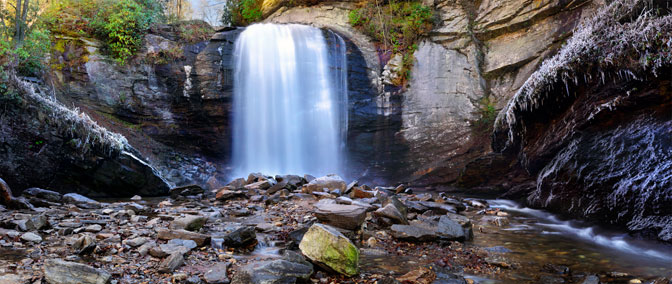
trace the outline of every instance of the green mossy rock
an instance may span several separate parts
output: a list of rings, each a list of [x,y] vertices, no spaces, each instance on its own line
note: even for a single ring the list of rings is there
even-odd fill
[[[322,224],[314,224],[309,229],[304,236],[299,246],[302,253],[314,262],[318,264],[329,268],[339,273],[349,276],[353,276],[359,274],[359,250],[351,241],[336,229],[330,226]]]

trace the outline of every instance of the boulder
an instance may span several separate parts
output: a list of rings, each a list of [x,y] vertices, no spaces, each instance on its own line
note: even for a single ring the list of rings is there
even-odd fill
[[[74,241],[73,245],[72,243],[72,248],[76,251],[78,255],[86,255],[90,254],[94,251],[97,246],[95,239],[90,235],[89,234],[85,234],[80,237]]]
[[[239,226],[234,229],[225,235],[223,239],[224,239],[223,244],[229,247],[243,247],[251,245],[257,242],[256,237],[255,227],[243,226]]]
[[[313,224],[304,235],[299,245],[301,252],[311,260],[319,265],[347,276],[356,276],[359,272],[359,250],[353,243],[335,228],[328,225],[320,224]]]
[[[315,215],[320,221],[336,227],[351,230],[356,230],[361,227],[366,217],[366,208],[360,206],[352,205],[317,203],[314,212]]]
[[[103,270],[94,268],[90,266],[73,262],[69,262],[58,259],[49,259],[44,262],[43,270],[45,279],[49,284],[105,284],[109,283],[111,276],[109,273]]]
[[[196,215],[187,215],[184,217],[178,218],[174,220],[171,224],[171,228],[176,229],[184,229],[190,231],[197,231],[203,227],[207,220],[204,216]]]
[[[241,197],[245,195],[244,192],[240,191],[235,191],[231,190],[227,187],[225,187],[221,189],[216,193],[216,199],[219,200],[226,200],[237,197]]]
[[[201,234],[184,230],[179,230],[159,229],[157,231],[159,239],[166,240],[178,239],[193,240],[198,246],[202,246],[210,242],[210,235]]]
[[[21,235],[20,239],[26,242],[38,243],[42,242],[42,237],[36,234],[31,232],[28,232]]]
[[[22,196],[23,195],[27,197],[33,197],[56,203],[61,202],[62,196],[61,194],[54,191],[42,189],[40,188],[33,187],[27,189],[22,192]]]
[[[250,189],[265,190],[269,188],[273,185],[271,182],[271,180],[260,180],[262,181],[255,182],[244,186],[245,189]]]
[[[63,202],[68,204],[72,204],[78,207],[86,209],[98,209],[102,207],[100,203],[94,200],[79,194],[75,193],[70,193],[63,195],[62,200]]]
[[[313,273],[313,267],[311,263],[307,262],[303,256],[295,252],[286,250],[283,254],[282,258],[277,260],[253,262],[240,268],[232,280],[231,284],[242,284],[295,283],[298,281],[308,281]]]
[[[446,215],[440,217],[437,227],[437,232],[443,239],[452,240],[464,241],[473,239],[473,235],[472,224],[470,220],[466,217],[458,214],[447,213]]]
[[[307,184],[302,187],[302,192],[307,193],[311,193],[316,191],[320,192],[325,190],[330,192],[338,189],[341,192],[345,192],[346,188],[346,184],[344,180],[340,177],[336,175],[328,175],[323,177],[317,178],[311,181]]]
[[[171,198],[175,199],[180,196],[192,196],[200,194],[203,194],[205,191],[201,186],[197,185],[188,185],[186,186],[176,187],[169,190],[171,191],[169,191]]]
[[[399,240],[409,241],[416,242],[423,242],[436,240],[438,238],[437,234],[436,229],[426,225],[416,224],[407,225],[403,225],[395,224],[390,227],[390,234],[395,238]]]
[[[206,283],[211,284],[225,284],[229,283],[229,279],[227,276],[227,271],[229,264],[228,262],[220,262],[210,267],[205,273],[203,277]]]
[[[13,199],[12,192],[9,186],[4,180],[0,179],[0,204],[3,205],[9,205],[11,200]]]
[[[394,205],[390,203],[383,207],[375,211],[374,210],[374,215],[381,217],[385,217],[391,219],[394,223],[401,224],[408,224],[407,216],[406,215],[401,213]]]
[[[179,267],[184,264],[184,255],[180,252],[175,252],[166,258],[160,263],[158,271],[164,273],[168,273],[172,272]]]

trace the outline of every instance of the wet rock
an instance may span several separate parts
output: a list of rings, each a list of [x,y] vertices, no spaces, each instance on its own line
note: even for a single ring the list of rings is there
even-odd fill
[[[33,197],[45,200],[50,202],[54,202],[57,203],[61,202],[62,196],[61,194],[54,191],[42,189],[40,188],[33,187],[27,189],[22,192],[22,196],[23,195],[27,197]]]
[[[90,254],[94,251],[97,246],[95,239],[91,236],[87,234],[85,234],[75,240],[72,246],[75,251],[76,251],[78,255],[86,255]]]
[[[7,284],[22,284],[26,283],[23,278],[18,275],[8,274],[6,275],[0,275],[0,283]]]
[[[282,259],[267,261],[254,262],[240,268],[232,280],[231,284],[252,284],[281,283],[295,283],[300,280],[304,281],[308,281],[313,272],[313,266],[301,255],[291,251],[285,251]]]
[[[174,239],[167,242],[168,243],[153,247],[149,251],[150,255],[161,258],[177,253],[181,254],[185,254],[197,246],[195,242],[191,240]]]
[[[143,200],[142,199],[142,197],[138,195],[134,195],[134,196],[130,198],[130,200],[137,201]]]
[[[437,234],[436,229],[429,226],[417,224],[407,225],[401,225],[395,224],[390,227],[390,234],[395,238],[399,240],[403,240],[407,241],[418,242],[432,241],[438,238]]]
[[[44,262],[43,268],[45,279],[47,283],[56,284],[105,284],[110,282],[111,275],[105,271],[100,269],[96,269],[90,266],[73,262],[69,262],[58,259],[49,259]]]
[[[269,180],[264,180],[256,182],[244,186],[245,189],[248,189],[265,190],[271,187],[272,185],[271,181]]]
[[[94,225],[90,225],[84,228],[85,231],[88,232],[96,233],[101,231],[102,230],[102,226],[97,224],[92,224]]]
[[[42,242],[42,237],[36,234],[31,232],[27,232],[27,233],[22,234],[20,238],[24,241],[27,242],[38,243]]]
[[[312,193],[316,191],[320,192],[325,191],[331,192],[337,189],[341,192],[345,192],[346,188],[346,184],[344,180],[340,177],[336,175],[328,175],[323,177],[317,178],[311,181],[307,184],[303,186],[302,191],[304,193]]]
[[[276,175],[275,179],[279,182],[285,182],[294,189],[295,189],[301,186],[306,183],[309,183],[304,178],[297,175]]]
[[[335,204],[317,203],[314,212],[315,216],[322,222],[337,227],[350,230],[355,230],[361,227],[366,217],[366,208],[360,206]]]
[[[222,284],[229,283],[230,280],[227,276],[227,271],[229,264],[228,262],[222,262],[214,265],[207,270],[204,275],[204,279],[206,283],[211,284]]]
[[[9,205],[11,200],[13,199],[12,191],[11,190],[9,186],[4,180],[0,179],[0,204],[5,205]]]
[[[361,198],[370,198],[375,196],[374,192],[365,190],[359,187],[356,187],[352,189],[350,193],[350,197],[354,199]]]
[[[183,186],[170,189],[169,193],[170,193],[171,198],[176,199],[181,196],[192,196],[200,194],[203,194],[205,191],[201,186],[197,185],[186,185],[188,186]]]
[[[481,220],[481,222],[489,223],[499,227],[504,227],[510,224],[508,217],[488,216],[484,216]]]
[[[32,216],[29,215],[23,216],[16,216],[22,218],[11,222],[16,225],[21,231],[31,231],[40,230],[49,227],[48,217],[43,214]]]
[[[348,276],[353,276],[359,274],[359,250],[352,242],[335,228],[322,224],[313,224],[303,237],[299,246],[302,253],[314,262],[329,269]]]
[[[454,205],[450,204],[426,201],[421,201],[420,204],[421,205],[433,211],[437,214],[456,213],[458,213],[458,210]]]
[[[265,194],[270,195],[271,195],[281,190],[286,189],[289,187],[290,187],[287,181],[285,180],[284,180],[277,183],[266,190]]]
[[[539,282],[537,283],[544,284],[553,284],[566,283],[566,281],[561,277],[549,275],[541,275],[539,278]]]
[[[400,212],[393,204],[387,204],[387,205],[375,211],[374,210],[374,215],[381,217],[385,217],[390,219],[396,224],[408,224],[408,222],[407,217]]]
[[[148,241],[140,246],[137,250],[140,255],[142,256],[146,256],[151,250],[152,249],[157,246],[156,242],[154,241]]]
[[[203,227],[207,220],[204,216],[196,215],[187,215],[184,217],[178,218],[174,220],[171,224],[171,228],[176,229],[184,229],[190,231],[198,231]]]
[[[182,253],[178,252],[172,254],[166,258],[160,263],[158,271],[164,273],[168,273],[172,272],[176,269],[184,264],[184,257]]]
[[[133,202],[131,202],[124,205],[124,209],[133,211],[135,215],[136,214],[147,214],[151,212],[151,210],[149,207]]]
[[[435,273],[431,270],[422,266],[421,268],[411,271],[397,278],[397,280],[403,283],[428,284],[432,284],[437,277]]]
[[[98,209],[102,207],[100,203],[94,200],[81,195],[76,193],[69,193],[64,195],[63,194],[62,200],[64,203],[76,205],[78,207],[86,209]]]
[[[441,216],[438,223],[437,232],[443,239],[464,241],[473,239],[473,233],[471,221],[467,217],[460,215],[455,214],[447,213],[447,215]]]
[[[242,189],[247,184],[246,179],[242,178],[239,178],[235,179],[226,185],[228,187],[235,190]]]
[[[124,244],[134,248],[137,247],[144,245],[148,240],[146,238],[142,237],[136,237],[136,238],[124,240],[123,243]]]
[[[165,240],[180,239],[193,240],[198,246],[202,246],[210,242],[210,235],[201,234],[184,230],[179,230],[159,229],[157,231],[159,239]]]
[[[587,278],[583,278],[583,281],[581,281],[581,284],[599,284],[603,282],[600,282],[600,277],[599,277],[596,275],[589,275],[585,277]]]
[[[229,189],[225,187],[216,193],[216,199],[219,200],[226,200],[238,197],[241,197],[245,195],[244,192],[240,191],[233,191]]]
[[[239,226],[224,236],[223,241],[224,245],[231,247],[243,247],[251,245],[256,243],[256,235],[254,227],[243,226]]]

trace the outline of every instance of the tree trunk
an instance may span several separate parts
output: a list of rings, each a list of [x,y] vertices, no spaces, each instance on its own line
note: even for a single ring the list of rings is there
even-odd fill
[[[16,3],[15,9],[16,13],[15,18],[15,28],[16,30],[14,38],[15,46],[19,44],[20,42],[21,24],[20,22],[21,18],[21,14],[22,0],[17,0]]]
[[[25,35],[28,27],[27,24],[27,17],[29,5],[29,0],[23,0],[23,9],[21,18],[21,26],[20,41],[22,41],[25,39]]]

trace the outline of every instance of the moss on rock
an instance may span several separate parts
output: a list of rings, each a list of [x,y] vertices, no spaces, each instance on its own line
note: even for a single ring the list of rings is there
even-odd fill
[[[315,224],[308,229],[299,246],[301,252],[314,262],[320,265],[328,268],[347,276],[356,276],[359,272],[359,250],[350,240],[333,227],[322,224]]]

